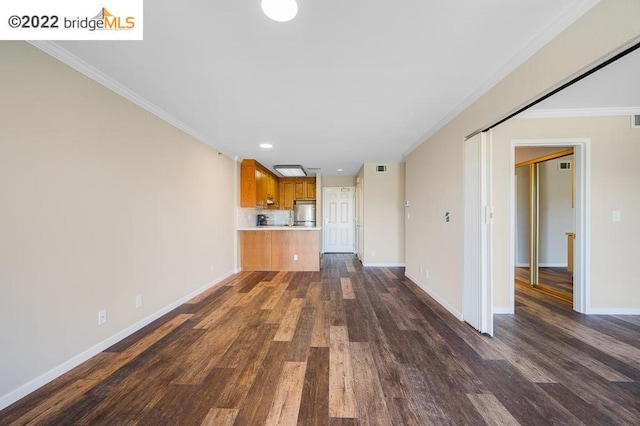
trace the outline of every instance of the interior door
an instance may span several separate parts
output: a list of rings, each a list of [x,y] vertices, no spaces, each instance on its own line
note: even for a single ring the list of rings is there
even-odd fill
[[[355,224],[354,219],[354,199],[355,189],[352,187],[325,187],[323,190],[323,213],[324,221],[323,228],[324,252],[333,253],[354,253],[354,248]]]
[[[475,135],[464,142],[464,239],[463,313],[463,319],[480,332],[493,335],[493,320],[491,302],[491,276],[490,257],[491,253],[490,228],[492,220],[492,212],[490,188],[490,141],[486,132]]]

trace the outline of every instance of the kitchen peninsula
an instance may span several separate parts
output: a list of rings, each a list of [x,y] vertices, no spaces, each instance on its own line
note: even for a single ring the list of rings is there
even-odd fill
[[[239,228],[239,236],[241,256],[240,264],[243,271],[318,271],[320,267],[320,228],[316,227],[276,226]]]
[[[310,211],[312,216],[298,222],[298,217],[294,223],[294,210],[299,208],[301,203],[315,205],[315,177],[291,178],[279,178],[271,170],[254,160],[243,160],[241,164],[240,207],[238,214],[238,234],[240,253],[240,266],[243,271],[320,271],[320,227],[315,227],[314,207]],[[313,225],[311,226],[280,226],[295,224]]]

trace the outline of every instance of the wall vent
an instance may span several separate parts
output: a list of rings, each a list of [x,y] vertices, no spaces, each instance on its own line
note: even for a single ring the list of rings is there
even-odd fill
[[[632,115],[631,118],[631,127],[634,128],[640,128],[640,115]]]
[[[564,160],[566,161],[559,161],[558,164],[558,168],[561,170],[571,170],[572,166],[572,162],[570,161]]]
[[[386,173],[387,171],[387,165],[376,165],[375,167],[375,171],[378,173]]]

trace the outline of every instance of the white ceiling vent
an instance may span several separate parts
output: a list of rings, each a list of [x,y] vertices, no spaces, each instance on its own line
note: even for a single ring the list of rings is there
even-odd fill
[[[632,115],[631,118],[631,127],[634,128],[640,128],[640,115]]]
[[[567,160],[563,161],[559,161],[558,163],[558,166],[559,170],[571,170],[572,164],[572,162]]]
[[[386,173],[387,171],[387,165],[376,165],[375,168],[376,173]]]

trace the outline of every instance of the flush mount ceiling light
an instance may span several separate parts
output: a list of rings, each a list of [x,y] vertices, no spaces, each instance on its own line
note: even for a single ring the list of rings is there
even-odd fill
[[[265,149],[269,149],[273,148],[273,145],[269,143],[262,143],[258,146],[261,148]]]
[[[280,22],[285,22],[289,21],[295,17],[298,11],[298,6],[296,0],[262,0],[261,5],[263,12],[271,19]]]
[[[302,166],[298,165],[274,165],[274,169],[284,177],[303,177],[307,175]]]

